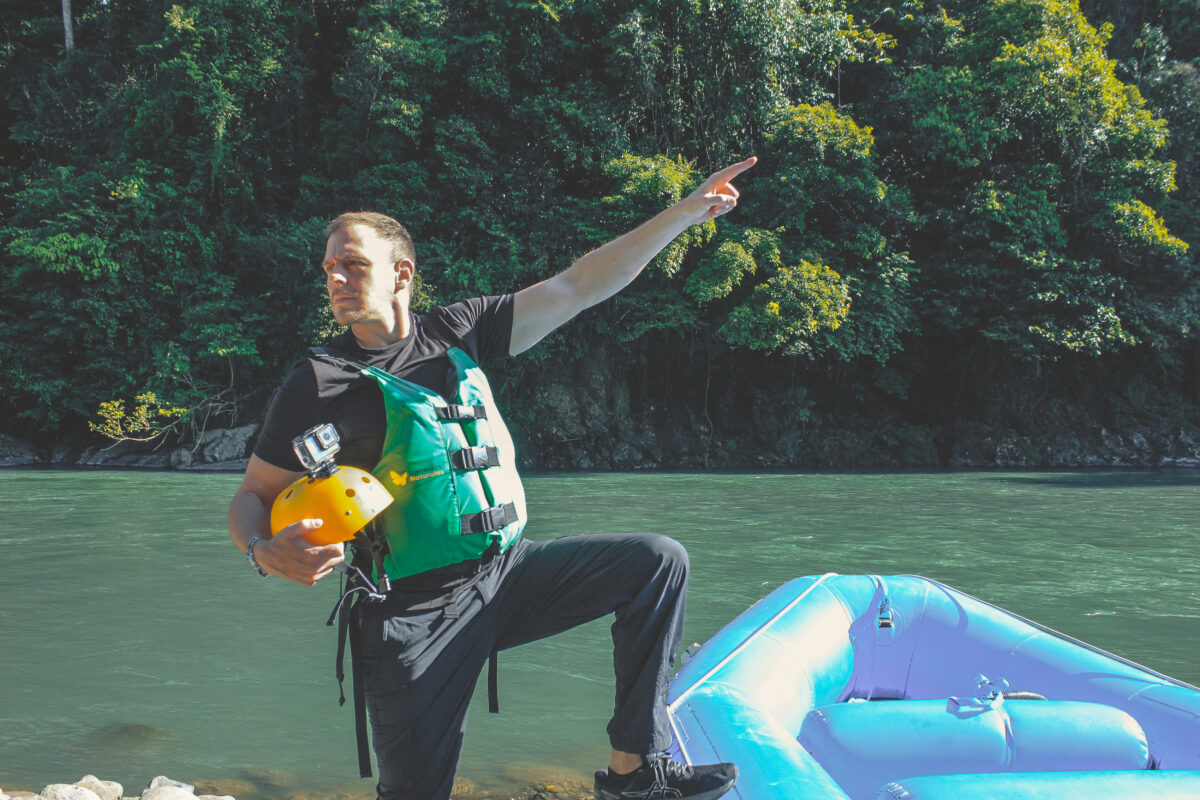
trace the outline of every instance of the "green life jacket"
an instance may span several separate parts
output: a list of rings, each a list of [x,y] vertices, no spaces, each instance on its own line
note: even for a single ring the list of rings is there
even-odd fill
[[[387,428],[380,459],[372,472],[396,499],[377,520],[386,542],[385,571],[391,580],[481,557],[495,542],[502,552],[518,540],[526,522],[525,494],[516,467],[514,446],[498,410],[484,372],[458,347],[446,352],[458,375],[454,403],[448,403],[440,394],[371,366],[353,365],[377,381],[385,402]],[[331,355],[328,351],[314,350],[315,355]]]

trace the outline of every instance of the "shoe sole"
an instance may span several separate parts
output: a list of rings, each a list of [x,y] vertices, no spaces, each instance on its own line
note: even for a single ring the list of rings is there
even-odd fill
[[[737,773],[734,777],[725,785],[701,794],[684,795],[677,795],[623,794],[615,794],[599,789],[594,789],[594,800],[660,800],[709,800],[716,800],[726,794],[735,786],[737,779]]]

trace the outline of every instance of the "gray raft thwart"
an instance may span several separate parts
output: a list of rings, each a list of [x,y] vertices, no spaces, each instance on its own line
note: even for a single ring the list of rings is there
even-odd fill
[[[669,704],[677,756],[690,763],[738,762],[741,777],[730,797],[751,800],[797,798],[833,800],[1005,798],[1016,800],[1120,797],[1124,800],[1165,800],[1176,796],[1200,799],[1200,690],[1062,635],[924,577],[824,576],[792,580],[726,626],[686,663],[671,686]],[[1012,699],[1007,691],[1029,692],[1049,699]]]

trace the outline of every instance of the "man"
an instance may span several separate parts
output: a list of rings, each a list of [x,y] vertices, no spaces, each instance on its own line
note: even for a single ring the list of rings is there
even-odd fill
[[[736,766],[683,767],[662,754],[671,742],[664,699],[682,626],[687,574],[687,553],[674,541],[661,536],[630,534],[574,536],[543,543],[520,539],[525,504],[511,456],[511,444],[477,363],[519,354],[582,311],[624,289],[656,254],[688,227],[726,213],[738,204],[731,180],[756,162],[752,158],[714,173],[690,195],[628,233],[586,255],[560,274],[512,295],[477,298],[416,315],[409,312],[415,266],[413,243],[399,223],[376,213],[343,214],[328,227],[324,266],[333,316],[349,329],[293,368],[269,410],[266,423],[228,513],[231,538],[259,572],[311,586],[344,561],[341,545],[313,546],[303,536],[323,525],[320,519],[302,520],[270,535],[268,513],[278,494],[304,474],[290,441],[314,426],[331,421],[342,439],[338,462],[375,472],[396,497],[373,544],[377,575],[392,579],[385,599],[354,604],[350,625],[352,652],[356,641],[380,777],[377,790],[381,800],[444,800],[449,797],[472,690],[482,666],[496,651],[539,639],[616,611],[613,629],[617,708],[607,728],[612,749],[609,767],[596,773],[596,800],[667,797],[713,800],[729,791],[736,779]]]

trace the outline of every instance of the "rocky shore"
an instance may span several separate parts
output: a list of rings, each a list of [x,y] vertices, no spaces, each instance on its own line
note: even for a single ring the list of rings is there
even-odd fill
[[[908,426],[884,430],[826,428],[779,430],[768,446],[732,445],[692,434],[659,432],[638,425],[603,431],[572,427],[570,417],[558,415],[533,438],[517,436],[522,460],[531,471],[698,469],[770,470],[779,469],[977,469],[981,468],[1054,469],[1200,468],[1200,427],[1152,427],[1134,424],[1123,427],[1085,424],[1072,431],[1026,431],[968,423],[936,428]],[[252,425],[204,431],[194,442],[169,444],[126,441],[105,445],[94,442],[43,446],[12,435],[0,434],[0,466],[105,467],[242,472],[260,426]]]
[[[195,786],[162,776],[154,778],[138,796],[125,796],[124,788],[120,783],[103,780],[89,774],[73,784],[60,783],[47,785],[38,793],[9,789],[7,794],[0,787],[0,800],[234,800],[233,796],[217,794],[197,794]]]
[[[239,471],[244,470],[253,441],[259,430],[259,425],[246,425],[234,428],[211,429],[204,432],[192,443],[168,444],[161,441],[153,442],[124,441],[107,444],[92,443],[84,445],[63,442],[48,449],[29,440],[0,433],[0,467],[24,466],[95,467],[117,467],[206,471]]]
[[[0,789],[0,800],[286,800],[371,800],[374,792],[351,793],[341,792],[300,794],[293,791],[274,794],[252,784],[236,781],[220,781],[198,782],[194,785],[161,776],[155,778],[137,795],[125,795],[124,787],[120,783],[102,780],[93,775],[87,775],[73,784],[51,784],[36,792],[12,789]],[[455,781],[452,800],[592,800],[592,789],[581,781],[568,779],[498,791],[481,790],[468,781],[460,779]]]

